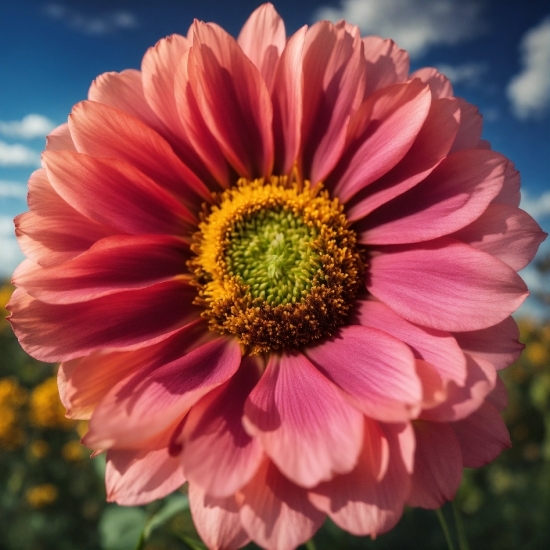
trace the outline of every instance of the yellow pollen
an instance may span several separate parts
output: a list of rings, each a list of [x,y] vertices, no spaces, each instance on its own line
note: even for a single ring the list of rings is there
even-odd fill
[[[355,233],[350,229],[341,204],[335,199],[331,199],[322,185],[312,186],[307,182],[301,185],[282,176],[267,179],[239,180],[236,186],[215,197],[217,203],[204,213],[191,249],[197,254],[189,263],[199,290],[195,303],[204,307],[203,316],[208,319],[210,328],[224,334],[234,334],[251,353],[298,348],[332,334],[346,319],[354,297],[361,285],[364,264],[357,249]]]

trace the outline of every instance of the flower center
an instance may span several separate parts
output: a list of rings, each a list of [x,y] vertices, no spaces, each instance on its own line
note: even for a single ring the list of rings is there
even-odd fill
[[[233,334],[254,353],[285,349],[296,349],[332,334],[345,320],[362,280],[363,263],[357,247],[355,233],[350,229],[341,204],[319,185],[313,187],[306,181],[302,186],[285,178],[272,176],[269,180],[239,180],[236,186],[225,191],[217,199],[217,203],[202,219],[192,248],[196,255],[189,263],[200,291],[195,302],[205,308],[203,315],[209,320],[210,328],[224,334]]]
[[[307,293],[311,288],[313,278],[321,267],[318,252],[311,246],[317,235],[316,228],[305,224],[302,218],[291,211],[279,207],[273,210],[261,209],[234,225],[226,253],[226,260],[229,272],[235,275],[244,285],[248,285],[251,297],[264,299],[270,305],[293,303],[300,300],[303,292]]]

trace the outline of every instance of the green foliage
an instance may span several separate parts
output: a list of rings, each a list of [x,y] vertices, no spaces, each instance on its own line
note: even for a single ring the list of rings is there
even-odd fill
[[[105,460],[101,457],[88,459],[89,452],[77,442],[86,429],[85,425],[63,419],[63,410],[56,393],[52,391],[55,367],[35,361],[23,352],[3,316],[0,308],[0,550],[135,550],[167,550],[204,549],[193,525],[184,488],[163,500],[144,507],[122,507],[106,503],[103,480]],[[523,319],[520,323],[522,341],[528,345],[520,360],[502,373],[510,395],[509,405],[504,414],[513,442],[513,448],[505,452],[493,463],[481,469],[465,471],[464,480],[456,500],[470,548],[489,550],[536,550],[550,547],[550,397],[550,323],[537,323]],[[439,550],[446,547],[445,536],[433,511],[407,508],[397,528],[373,540],[344,533],[329,520],[312,540],[317,550],[362,549]],[[443,510],[455,548],[465,548],[460,542],[451,505],[446,505]],[[6,301],[11,290],[7,285],[0,288],[0,300]],[[248,550],[258,548],[253,544],[248,544]]]
[[[99,529],[101,545],[104,550],[124,550],[137,547],[136,546],[140,540],[143,526],[146,520],[146,513],[143,509],[136,507],[122,507],[115,505],[110,505],[105,508],[99,523]]]

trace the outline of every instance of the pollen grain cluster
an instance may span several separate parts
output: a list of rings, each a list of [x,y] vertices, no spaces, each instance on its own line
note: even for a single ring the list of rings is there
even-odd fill
[[[274,350],[295,349],[332,334],[346,320],[353,300],[361,285],[363,266],[354,231],[350,230],[341,204],[319,185],[313,187],[308,183],[291,182],[285,177],[272,176],[269,180],[259,179],[252,181],[241,179],[236,185],[216,197],[216,204],[204,213],[192,248],[196,255],[189,263],[199,289],[196,303],[204,308],[203,316],[208,319],[210,328],[224,334],[235,334],[252,354]]]

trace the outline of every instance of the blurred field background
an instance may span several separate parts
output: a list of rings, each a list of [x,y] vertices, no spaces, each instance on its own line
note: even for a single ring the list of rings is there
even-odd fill
[[[14,288],[8,282],[0,286],[0,550],[133,550],[172,550],[204,548],[193,528],[184,488],[163,500],[144,507],[125,508],[106,503],[103,479],[103,457],[89,458],[90,451],[79,443],[79,438],[86,430],[86,423],[67,420],[57,393],[56,366],[38,362],[22,351],[5,318],[8,312],[4,308]],[[504,414],[514,445],[490,465],[478,470],[465,470],[464,480],[455,501],[470,548],[489,550],[539,550],[550,546],[550,288],[536,297],[547,313],[546,319],[518,318],[522,340],[527,346],[519,361],[501,373],[509,391],[509,404]],[[437,550],[448,547],[435,512],[408,508],[396,529],[374,540],[347,535],[328,521],[313,539],[317,550],[349,549],[408,549]],[[447,504],[443,510],[457,549],[459,535],[451,505]],[[537,269],[547,280],[550,275],[549,258],[538,263]],[[247,548],[258,548],[251,543]]]

